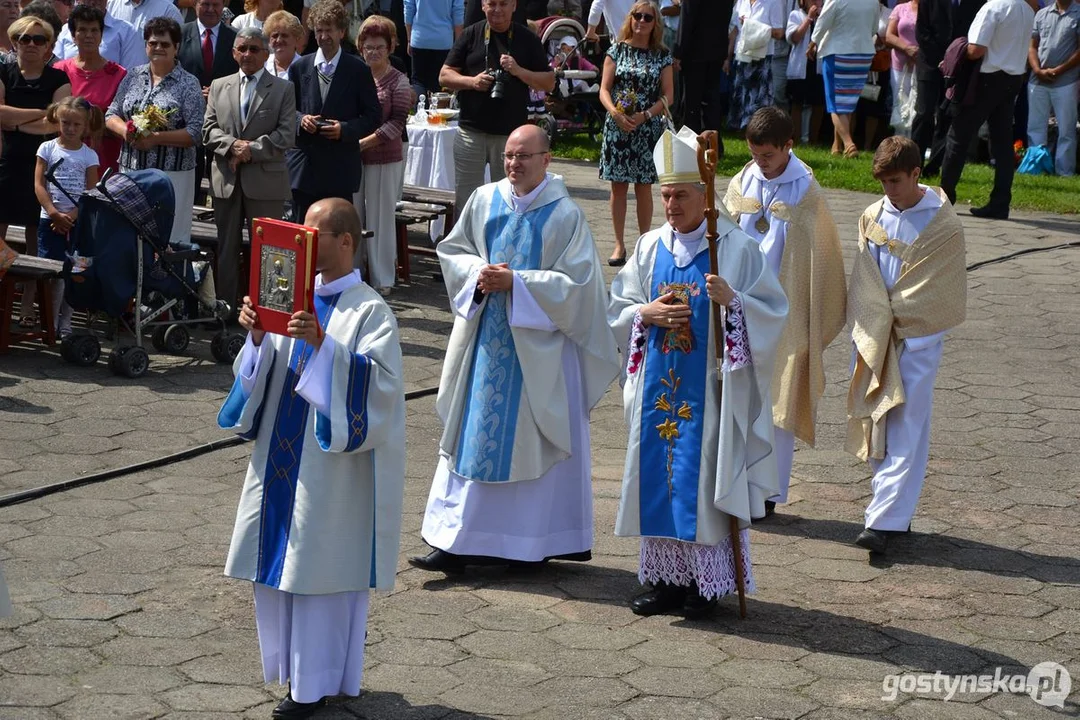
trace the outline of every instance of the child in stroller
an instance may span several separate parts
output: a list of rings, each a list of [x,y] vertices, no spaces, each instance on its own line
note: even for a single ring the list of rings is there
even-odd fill
[[[599,82],[600,72],[596,65],[584,56],[584,28],[575,18],[554,16],[540,20],[537,24],[537,32],[546,50],[550,65],[556,71],[556,84],[554,90],[544,98],[544,111],[541,119],[534,120],[537,124],[546,125],[552,140],[558,132],[578,133],[582,132],[598,137],[602,127],[604,113],[599,100]]]
[[[146,373],[150,361],[142,345],[143,334],[151,329],[154,348],[176,354],[184,351],[190,342],[190,327],[197,326],[218,328],[211,342],[211,352],[218,362],[233,362],[244,342],[243,335],[228,332],[224,321],[229,309],[214,297],[210,254],[195,245],[177,246],[168,244],[173,222],[174,197],[171,182],[163,172],[151,169],[109,175],[79,199],[79,222],[72,234],[71,253],[65,263],[66,299],[71,306],[107,316],[110,320],[109,337],[120,325],[134,336],[134,346],[117,346],[110,355],[109,366],[115,373],[135,378]],[[80,365],[93,365],[100,354],[100,343],[95,333],[71,335],[61,348],[64,358]]]

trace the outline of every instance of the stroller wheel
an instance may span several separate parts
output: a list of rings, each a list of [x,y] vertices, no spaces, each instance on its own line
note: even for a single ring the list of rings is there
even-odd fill
[[[61,340],[60,353],[62,358],[69,363],[74,363],[75,361],[73,350],[75,343],[80,337],[76,335],[69,335]]]
[[[188,346],[190,341],[190,334],[185,326],[179,325],[169,325],[165,330],[163,340],[164,350],[171,354],[179,354],[184,352]]]
[[[145,375],[149,367],[149,357],[146,351],[140,347],[128,347],[115,349],[110,357],[110,364],[114,372],[129,378],[135,379]]]
[[[211,352],[216,361],[223,363],[232,363],[241,351],[244,345],[246,337],[238,333],[229,333],[225,331],[221,331],[214,335],[211,342]]]
[[[154,349],[160,352],[165,352],[166,348],[165,341],[165,335],[168,328],[167,326],[160,326],[155,328],[151,338],[151,342]]]
[[[96,337],[92,335],[82,335],[78,336],[72,336],[69,353],[71,362],[77,365],[84,367],[92,366],[98,361],[101,351],[100,344]]]

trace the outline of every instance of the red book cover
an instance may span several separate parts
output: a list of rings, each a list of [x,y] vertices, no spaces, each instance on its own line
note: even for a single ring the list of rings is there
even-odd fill
[[[303,310],[312,312],[318,233],[317,229],[283,221],[266,218],[254,219],[251,247],[249,293],[258,316],[257,328],[273,333],[287,335],[287,323],[295,312]]]

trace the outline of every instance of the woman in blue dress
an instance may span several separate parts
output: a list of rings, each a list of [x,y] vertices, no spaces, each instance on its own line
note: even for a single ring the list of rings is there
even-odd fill
[[[658,182],[651,151],[663,132],[665,104],[671,105],[674,89],[672,57],[662,43],[662,24],[655,6],[651,2],[641,1],[634,4],[604,62],[600,98],[608,114],[604,124],[599,177],[611,182],[610,206],[615,238],[615,250],[608,262],[615,267],[625,264],[626,254],[624,231],[629,183],[634,183],[639,236],[650,229],[653,210],[652,185]]]

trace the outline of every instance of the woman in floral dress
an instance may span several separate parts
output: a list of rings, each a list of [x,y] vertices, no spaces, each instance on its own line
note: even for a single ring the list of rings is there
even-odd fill
[[[615,250],[608,262],[615,267],[625,264],[626,254],[624,231],[629,183],[634,183],[639,236],[650,229],[653,211],[652,185],[658,181],[652,158],[652,151],[664,128],[664,103],[671,104],[673,97],[673,77],[672,58],[662,43],[662,25],[655,6],[644,0],[634,4],[604,62],[600,98],[608,114],[604,125],[599,177],[611,182],[610,206],[615,238]]]

